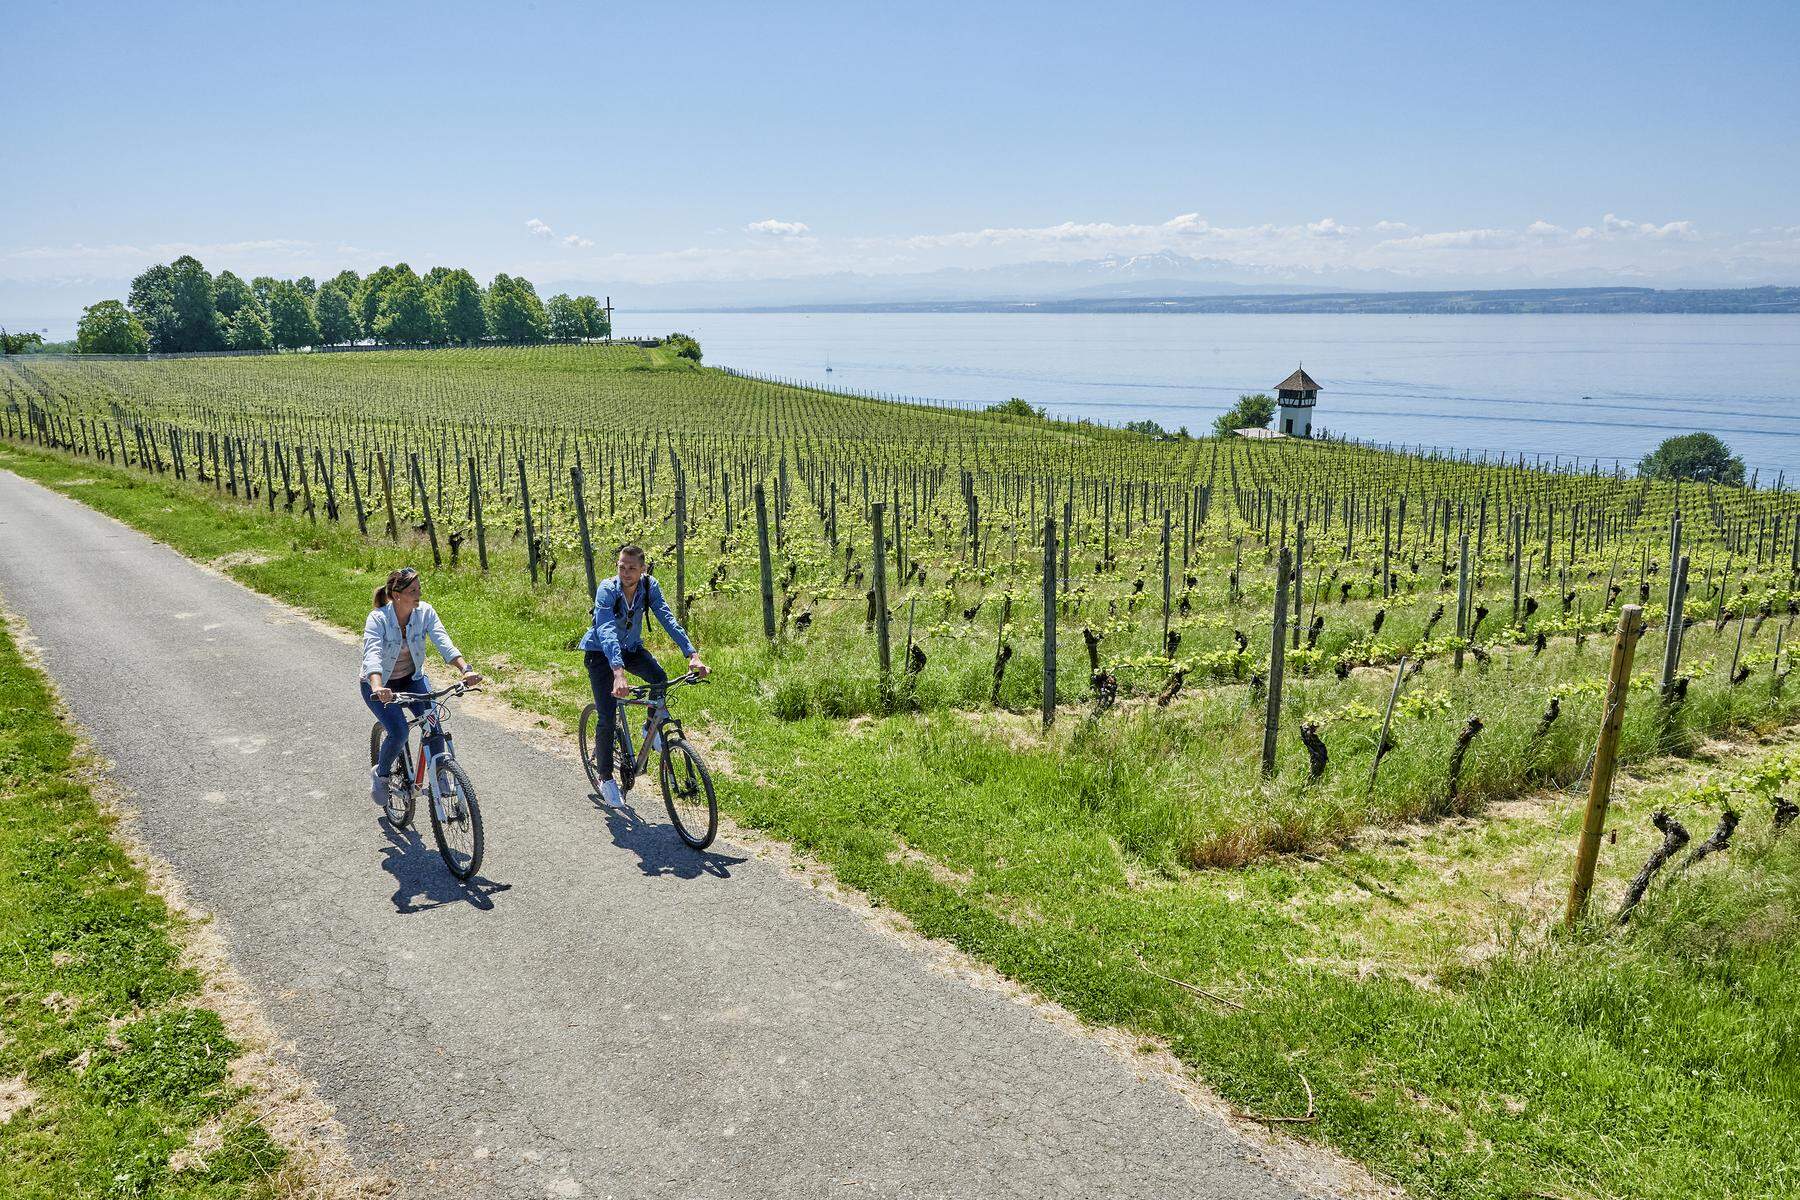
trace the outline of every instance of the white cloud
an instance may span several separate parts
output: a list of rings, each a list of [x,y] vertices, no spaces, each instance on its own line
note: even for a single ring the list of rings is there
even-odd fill
[[[1528,237],[1545,240],[1560,238],[1566,236],[1568,231],[1557,225],[1540,219],[1534,221],[1526,228],[1525,232]]]
[[[1510,230],[1491,228],[1477,228],[1424,234],[1384,241],[1379,246],[1403,250],[1502,249],[1518,245],[1518,235]]]
[[[579,234],[571,233],[560,235],[547,223],[536,217],[525,221],[525,228],[534,236],[556,241],[562,246],[574,249],[592,248],[595,244],[593,240]]]
[[[1321,220],[1307,224],[1306,229],[1309,235],[1318,238],[1342,238],[1351,236],[1360,231],[1354,227],[1346,226],[1327,216]]]
[[[1604,235],[1637,237],[1661,240],[1666,239],[1691,240],[1699,235],[1693,222],[1688,220],[1670,221],[1660,225],[1642,223],[1620,218],[1610,212],[1603,216],[1601,229]]]
[[[1411,225],[1404,221],[1390,220],[1385,219],[1375,223],[1371,228],[1375,233],[1384,234],[1403,233],[1412,229]]]
[[[775,237],[803,237],[811,233],[810,227],[802,221],[786,221],[773,218],[763,220],[754,222],[745,226],[745,231],[752,234]]]

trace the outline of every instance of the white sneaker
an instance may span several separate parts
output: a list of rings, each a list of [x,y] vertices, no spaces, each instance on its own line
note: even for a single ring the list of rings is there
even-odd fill
[[[624,801],[615,780],[607,779],[601,784],[600,795],[602,803],[607,807],[617,809],[624,807]]]
[[[371,767],[369,774],[371,798],[376,805],[385,809],[388,803],[390,792],[388,779],[380,774],[378,767]]]

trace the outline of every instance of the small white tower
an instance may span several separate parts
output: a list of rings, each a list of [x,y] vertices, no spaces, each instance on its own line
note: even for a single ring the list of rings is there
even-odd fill
[[[1279,432],[1286,436],[1304,438],[1311,437],[1312,414],[1319,386],[1302,368],[1298,368],[1278,386],[1277,395],[1279,407]]]

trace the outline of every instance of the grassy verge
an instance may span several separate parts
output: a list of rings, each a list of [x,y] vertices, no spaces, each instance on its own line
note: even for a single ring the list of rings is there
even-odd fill
[[[1137,765],[1207,735],[1203,716],[1148,709],[1126,723],[1082,725],[1045,742],[1024,718],[945,711],[849,721],[773,716],[765,687],[771,658],[729,613],[700,611],[696,632],[722,674],[688,711],[734,767],[722,796],[737,819],[794,843],[874,899],[1089,1019],[1155,1037],[1244,1111],[1300,1115],[1313,1094],[1316,1120],[1286,1129],[1344,1151],[1422,1196],[1776,1196],[1800,1189],[1800,1156],[1788,1135],[1800,1113],[1800,1001],[1789,984],[1799,966],[1800,837],[1776,834],[1765,809],[1749,807],[1733,850],[1660,890],[1623,934],[1596,925],[1573,936],[1550,936],[1580,815],[1578,798],[1552,794],[1425,826],[1369,830],[1327,858],[1267,858],[1236,870],[1192,870],[1161,835],[1183,794]],[[361,624],[371,578],[418,549],[371,545],[340,529],[253,511],[204,493],[55,456],[0,449],[0,463],[62,489],[261,590],[351,629]],[[506,698],[567,727],[586,695],[578,659],[563,647],[586,620],[580,596],[535,594],[517,570],[483,577],[469,570],[430,572],[426,590],[478,663],[495,667]],[[1601,863],[1601,903],[1609,906],[1655,840],[1646,815],[1669,805],[1701,836],[1720,796],[1697,785],[1727,767],[1700,758],[1624,790]]]
[[[282,1195],[278,1176],[285,1156],[256,1122],[230,1074],[237,1049],[214,1011],[196,1004],[201,980],[180,961],[175,916],[147,889],[145,878],[111,837],[112,824],[89,790],[73,736],[61,720],[45,680],[22,656],[11,632],[0,622],[0,1023],[0,1194],[13,1200],[148,1196],[209,1200]]]

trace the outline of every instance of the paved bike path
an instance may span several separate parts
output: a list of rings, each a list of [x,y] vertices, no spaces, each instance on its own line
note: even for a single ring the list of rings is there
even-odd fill
[[[0,470],[0,598],[26,621],[62,694],[133,795],[143,837],[217,919],[234,961],[346,1130],[355,1163],[400,1181],[402,1196],[445,1197],[1293,1197],[1226,1127],[1087,1039],[1070,1036],[1022,1005],[933,971],[920,955],[780,871],[721,844],[702,857],[680,845],[654,797],[638,796],[636,820],[599,812],[576,765],[467,714],[453,725],[488,821],[488,860],[473,890],[447,875],[429,834],[389,837],[365,791],[368,715],[356,693],[357,652],[261,597],[68,498]]]

